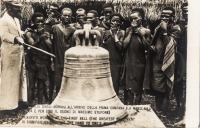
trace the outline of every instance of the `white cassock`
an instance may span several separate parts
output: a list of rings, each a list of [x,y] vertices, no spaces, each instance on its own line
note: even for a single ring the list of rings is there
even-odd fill
[[[25,73],[22,71],[25,71],[24,64],[24,59],[23,55],[24,51],[23,46],[22,46],[18,44],[14,44],[14,38],[17,36],[21,37],[22,33],[20,26],[20,23],[18,19],[12,17],[6,13],[5,13],[1,19],[0,20],[0,33],[2,45],[1,46],[1,66],[0,95],[0,110],[10,110],[14,109],[18,107],[18,102],[21,101],[27,101],[27,87]]]

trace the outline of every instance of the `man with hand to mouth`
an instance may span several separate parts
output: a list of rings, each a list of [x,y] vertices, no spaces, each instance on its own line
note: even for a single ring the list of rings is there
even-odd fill
[[[160,112],[162,117],[166,117],[167,115],[168,108],[169,104],[169,100],[172,94],[174,83],[174,77],[175,59],[175,54],[176,50],[177,40],[180,36],[180,28],[177,24],[176,26],[174,20],[175,16],[175,12],[174,8],[170,7],[165,7],[162,11],[160,19],[160,24],[156,27],[152,41],[151,46],[155,49],[154,53],[150,55],[149,61],[148,65],[150,65],[149,81],[150,87],[153,91],[155,95],[155,97],[156,107],[159,114]]]
[[[110,16],[110,23],[111,27],[110,30],[106,30],[103,37],[103,44],[101,46],[106,49],[108,50],[109,54],[110,65],[111,73],[114,89],[117,95],[119,94],[119,87],[120,71],[122,67],[122,44],[124,39],[125,33],[125,31],[120,29],[120,25],[121,25],[123,19],[121,15],[118,13],[112,13]]]
[[[50,5],[49,8],[48,13],[48,17],[45,22],[45,24],[49,25],[49,27],[51,27],[56,24],[60,23],[60,18],[59,20],[60,14],[58,11],[59,7],[57,4],[54,3]]]
[[[77,8],[76,15],[76,23],[73,24],[73,26],[77,29],[83,29],[83,26],[85,22],[85,16],[86,18],[85,10],[83,8],[79,8],[78,10]]]
[[[107,30],[109,30],[111,26],[110,25],[110,16],[114,11],[114,5],[113,7],[112,3],[107,3],[102,6],[103,11],[103,15],[99,26],[105,28]]]
[[[124,57],[124,65],[122,78],[125,83],[125,92],[124,96],[125,104],[127,104],[131,105],[136,104],[136,105],[140,104],[142,97],[143,85],[144,77],[146,62],[146,50],[148,49],[151,35],[150,30],[144,27],[143,28],[143,23],[145,15],[144,10],[140,8],[135,8],[130,15],[129,19],[131,23],[131,27],[127,28],[126,30],[126,34],[125,38],[123,42],[123,47],[125,50]]]

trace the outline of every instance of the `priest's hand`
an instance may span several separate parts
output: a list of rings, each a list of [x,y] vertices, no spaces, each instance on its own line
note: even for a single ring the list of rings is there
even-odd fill
[[[16,38],[15,36],[14,43],[15,44],[23,45],[24,43],[24,42],[23,38],[22,38],[18,36]]]

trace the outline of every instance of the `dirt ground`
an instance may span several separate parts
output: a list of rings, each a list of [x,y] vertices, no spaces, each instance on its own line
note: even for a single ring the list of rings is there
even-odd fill
[[[147,94],[143,94],[142,103],[140,104],[149,104],[152,108],[159,118],[164,124],[166,127],[175,128],[182,128],[186,127],[184,125],[177,127],[178,126],[174,126],[174,123],[178,122],[180,120],[176,120],[175,117],[176,116],[175,113],[175,108],[176,104],[175,100],[172,100],[170,101],[169,112],[166,118],[162,118],[157,112],[155,106],[155,97]],[[9,114],[4,113],[3,116],[0,112],[1,119],[0,117],[0,125],[3,124],[9,124],[14,125],[18,123],[28,112],[31,108],[32,107],[27,107],[25,108],[20,108],[13,112],[12,113],[11,115]],[[122,102],[123,102],[123,91],[121,87],[119,97]],[[34,101],[37,102],[37,99]]]
[[[174,98],[172,98],[174,99],[170,101],[169,111],[166,118],[161,117],[161,115],[157,113],[155,102],[155,97],[151,95],[147,94],[144,91],[144,95],[143,93],[141,104],[144,105],[146,105],[147,104],[151,106],[151,107],[159,118],[167,128],[169,127],[172,128],[185,128],[185,125],[177,126],[173,125],[176,123],[182,119],[175,119],[176,115],[175,109],[176,107],[176,102]],[[124,94],[123,96],[124,92],[122,88],[121,87],[119,97],[122,102],[125,100],[123,100],[124,98]]]

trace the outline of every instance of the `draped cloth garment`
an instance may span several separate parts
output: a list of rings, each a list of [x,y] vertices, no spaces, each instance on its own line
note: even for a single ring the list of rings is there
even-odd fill
[[[146,62],[145,53],[145,47],[143,44],[141,39],[139,35],[135,33],[134,32],[131,38],[130,44],[128,46],[126,50],[125,57],[125,77],[126,89],[131,89],[132,93],[141,94],[142,92],[143,84],[145,69]]]
[[[122,50],[118,47],[117,46],[113,36],[112,36],[110,32],[109,34],[110,34],[108,38],[105,43],[102,44],[102,47],[106,49],[107,51],[108,49],[109,55],[110,67],[112,79],[113,85],[115,90],[118,95],[119,91],[119,87],[120,71],[122,67],[121,68],[122,64]],[[106,31],[109,32],[109,30]]]
[[[64,59],[65,51],[67,50],[74,45],[73,40],[72,41],[73,34],[75,30],[74,28],[69,26],[69,27],[64,28],[61,24],[56,24],[58,25],[54,25],[52,29],[53,33],[53,38],[54,38],[52,43],[53,47],[53,51],[56,57],[55,60],[55,84],[56,86],[60,86],[61,84],[63,72],[64,66]]]

